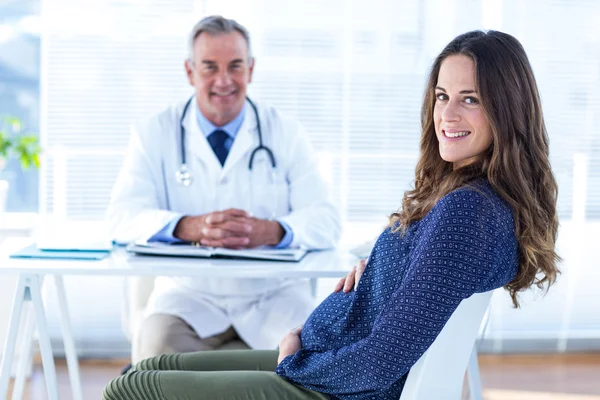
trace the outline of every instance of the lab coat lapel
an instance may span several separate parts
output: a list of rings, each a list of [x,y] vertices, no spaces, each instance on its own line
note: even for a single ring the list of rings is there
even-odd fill
[[[207,140],[205,135],[198,126],[197,117],[198,110],[195,98],[194,99],[188,110],[184,119],[183,124],[186,130],[186,148],[188,148],[188,158],[190,153],[195,155],[201,162],[205,164],[213,176],[219,174],[221,169],[221,164]]]
[[[225,162],[222,172],[221,177],[225,177],[229,172],[235,168],[238,162],[245,162],[245,154],[256,146],[257,141],[255,142],[257,137],[256,128],[256,119],[253,110],[248,104],[247,106],[244,120],[238,132]],[[247,169],[247,164],[242,167]]]

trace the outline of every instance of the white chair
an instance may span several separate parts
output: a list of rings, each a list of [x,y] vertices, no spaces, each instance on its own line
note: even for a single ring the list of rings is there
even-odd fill
[[[474,350],[474,344],[477,337],[482,320],[490,303],[493,291],[476,294],[462,301],[431,346],[415,364],[409,372],[400,400],[460,400],[462,395],[463,382],[466,369]]]
[[[137,355],[139,350],[137,340],[133,339],[137,337],[137,333],[144,318],[144,313],[149,297],[153,290],[155,277],[136,276],[125,278],[124,287],[122,308],[121,317],[121,324],[123,332],[128,340],[132,345],[132,349],[131,356],[132,362],[139,359]]]

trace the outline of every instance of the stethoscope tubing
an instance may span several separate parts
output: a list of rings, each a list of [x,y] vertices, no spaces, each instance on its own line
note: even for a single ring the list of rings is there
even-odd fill
[[[185,143],[186,131],[183,123],[187,112],[190,105],[195,96],[191,96],[184,106],[182,114],[180,118],[180,149],[181,153],[180,156],[181,164],[176,176],[179,183],[185,184],[181,177],[185,175],[191,184],[191,175],[189,170],[187,167],[187,161]],[[250,105],[253,110],[256,119],[259,144],[251,153],[249,161],[248,169],[252,171],[254,159],[255,155],[260,151],[265,151],[269,158],[270,164],[274,170],[276,167],[276,163],[274,155],[271,149],[263,144],[261,123],[257,107],[249,97],[246,97],[246,100]]]

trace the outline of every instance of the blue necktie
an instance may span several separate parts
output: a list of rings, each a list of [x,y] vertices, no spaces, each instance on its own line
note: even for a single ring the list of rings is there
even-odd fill
[[[225,131],[221,130],[216,130],[207,137],[208,141],[221,164],[223,167],[228,154],[228,150],[225,146],[226,141],[229,137]]]

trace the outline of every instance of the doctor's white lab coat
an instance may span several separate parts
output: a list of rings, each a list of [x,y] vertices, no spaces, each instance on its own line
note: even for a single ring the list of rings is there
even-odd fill
[[[313,249],[332,248],[340,237],[340,216],[328,196],[328,189],[319,172],[314,151],[299,124],[282,116],[270,107],[257,105],[262,129],[263,143],[273,151],[277,165],[277,172],[274,179],[264,151],[255,156],[252,172],[248,167],[251,152],[259,145],[256,117],[248,103],[245,118],[230,150],[224,166],[218,160],[197,123],[197,107],[194,98],[184,118],[186,157],[194,182],[187,187],[177,183],[176,174],[181,165],[181,135],[179,125],[184,103],[172,107],[140,124],[133,127],[128,152],[114,188],[107,215],[115,240],[125,242],[154,235],[174,218],[184,215],[198,215],[230,208],[243,209],[260,218],[276,217],[289,225],[295,234],[292,245]],[[256,349],[274,349],[285,333],[304,322],[314,306],[307,281],[284,279],[239,279],[172,277],[158,277],[145,314],[166,313],[180,317],[195,329],[200,337],[207,337],[223,331],[232,325],[247,344]]]

